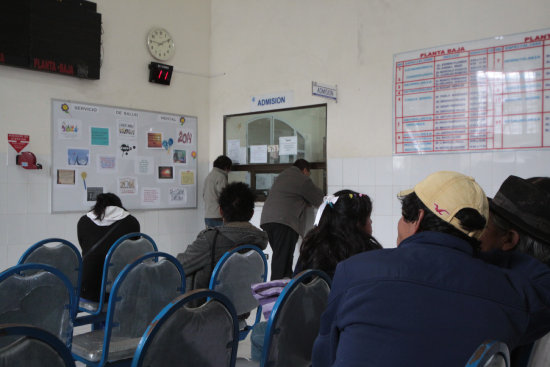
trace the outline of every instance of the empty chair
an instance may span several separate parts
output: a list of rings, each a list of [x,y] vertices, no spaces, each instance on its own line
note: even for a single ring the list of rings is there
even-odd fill
[[[493,340],[486,340],[475,351],[467,362],[466,367],[510,367],[510,359],[508,347],[505,343]]]
[[[314,342],[319,330],[321,314],[324,312],[330,290],[331,279],[323,272],[318,270],[306,270],[296,275],[285,287],[278,298],[269,317],[264,338],[262,354],[260,363],[253,361],[238,359],[236,365],[243,367],[247,366],[278,367],[290,366],[295,367],[307,367],[311,365],[311,354]]]
[[[129,365],[141,337],[151,321],[171,300],[184,293],[185,289],[185,276],[180,263],[171,255],[160,252],[153,252],[142,256],[124,268],[116,279],[110,292],[104,329],[95,330],[75,336],[73,342],[72,352],[75,359],[91,366],[102,366],[117,362],[125,361]]]
[[[258,302],[253,296],[251,289],[251,285],[255,283],[265,282],[267,277],[267,261],[264,253],[258,247],[251,245],[242,245],[234,248],[223,255],[217,263],[211,277],[209,288],[225,295],[232,303],[240,320],[239,328],[240,332],[239,336],[240,340],[244,340],[255,324],[259,322],[261,315],[261,307]],[[252,325],[247,325],[246,321],[246,317],[253,309],[257,309],[255,321]]]
[[[20,323],[38,327],[47,331],[59,338],[70,349],[73,330],[73,322],[75,309],[72,285],[65,275],[58,270],[48,265],[42,264],[21,264],[8,269],[0,274],[0,324],[15,323]]]
[[[142,337],[133,359],[132,367],[140,367],[144,366],[153,367],[175,366],[204,367],[234,367],[238,343],[238,323],[234,308],[229,300],[220,293],[209,290],[199,289],[187,293],[175,299],[160,312],[151,323]],[[208,302],[196,307],[189,307],[190,302],[209,296]]]
[[[4,324],[0,326],[0,367],[11,367],[15,366],[36,367],[76,367],[69,349],[57,337],[42,329],[28,325],[18,324]]]
[[[75,300],[77,303],[79,298],[82,272],[82,258],[79,250],[69,241],[59,238],[47,238],[36,243],[26,250],[19,260],[17,264],[34,263],[38,263],[50,265],[59,270],[69,279],[73,287]]]
[[[106,308],[107,295],[110,291],[113,284],[120,271],[126,266],[142,255],[154,251],[158,251],[155,241],[149,236],[143,233],[137,232],[123,235],[113,244],[105,257],[101,282],[101,286],[99,298],[99,303],[81,298],[79,304],[79,310],[97,316],[104,312]],[[97,318],[87,316],[77,319],[76,325],[80,325],[91,322]],[[103,304],[103,308],[98,306]]]

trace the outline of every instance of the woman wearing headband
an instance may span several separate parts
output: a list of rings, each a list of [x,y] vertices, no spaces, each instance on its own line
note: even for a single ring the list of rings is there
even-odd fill
[[[326,196],[318,210],[315,222],[315,227],[307,233],[301,246],[299,258],[295,270],[295,274],[306,269],[318,269],[324,271],[332,278],[337,264],[345,259],[359,253],[370,250],[381,249],[382,247],[372,235],[371,217],[372,203],[368,195],[349,190],[341,190],[330,196]]]

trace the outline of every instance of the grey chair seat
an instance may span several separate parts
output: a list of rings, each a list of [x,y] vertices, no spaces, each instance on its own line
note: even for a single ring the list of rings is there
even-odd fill
[[[236,359],[236,362],[235,367],[258,367],[260,366],[260,362],[258,361],[251,360],[244,358],[240,357]]]
[[[104,336],[104,330],[97,330],[91,332],[75,336],[73,339],[72,352],[92,362],[99,362],[102,356]],[[135,338],[129,338],[112,336],[110,341],[108,361],[114,361],[132,358],[135,352],[140,339],[139,337]]]
[[[86,311],[92,313],[97,311],[99,306],[99,302],[90,301],[82,298],[79,301],[79,309],[82,311]],[[104,303],[102,310],[102,312],[106,312],[108,305],[108,303]]]

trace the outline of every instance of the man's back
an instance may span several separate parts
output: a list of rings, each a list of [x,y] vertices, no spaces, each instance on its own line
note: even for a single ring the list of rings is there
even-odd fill
[[[341,263],[334,280],[329,305],[322,319],[320,334],[315,344],[313,358],[314,366],[403,366],[407,365],[430,366],[464,366],[470,355],[484,339],[491,338],[506,342],[511,348],[537,335],[524,335],[531,322],[548,323],[548,308],[542,304],[528,279],[484,263],[474,258],[469,244],[453,236],[434,232],[422,232],[403,241],[398,249],[377,251],[361,254]],[[539,280],[550,277],[547,267],[523,257],[533,274],[538,274]]]

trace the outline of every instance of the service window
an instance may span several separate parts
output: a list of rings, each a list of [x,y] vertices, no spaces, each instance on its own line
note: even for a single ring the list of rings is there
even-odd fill
[[[229,181],[240,181],[248,183],[257,195],[259,201],[264,201],[275,178],[281,171],[293,164],[295,160],[302,158],[308,160],[312,166],[311,175],[312,180],[326,192],[326,138],[327,108],[326,104],[286,109],[229,115],[224,116],[224,154],[230,157],[234,163],[232,171],[229,175]]]

